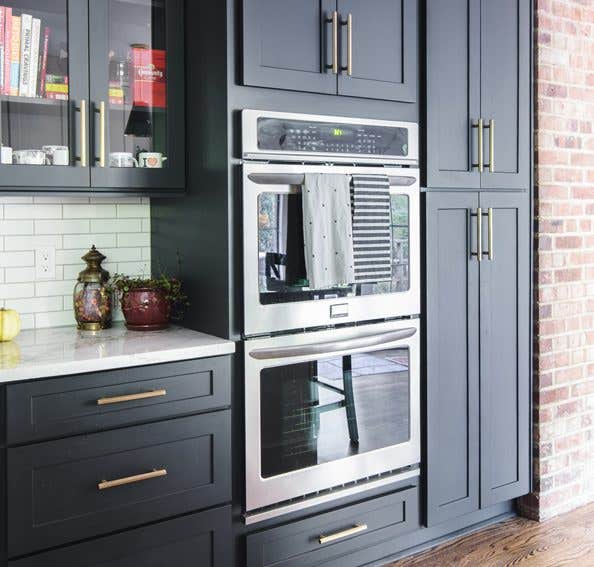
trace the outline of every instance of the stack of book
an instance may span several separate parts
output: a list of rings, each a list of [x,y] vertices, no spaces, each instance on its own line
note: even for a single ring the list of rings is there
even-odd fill
[[[48,90],[47,71],[48,49],[51,30],[48,26],[43,26],[41,19],[26,13],[15,15],[11,7],[0,6],[0,94],[13,96],[55,98],[56,91]],[[60,94],[68,98],[67,78],[62,77]]]

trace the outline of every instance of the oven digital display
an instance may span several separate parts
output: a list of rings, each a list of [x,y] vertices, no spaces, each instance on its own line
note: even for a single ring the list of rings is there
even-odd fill
[[[260,117],[257,122],[258,140],[258,149],[265,151],[281,151],[289,153],[301,152],[314,153],[368,155],[399,157],[407,157],[409,153],[409,131],[404,127],[335,123]]]

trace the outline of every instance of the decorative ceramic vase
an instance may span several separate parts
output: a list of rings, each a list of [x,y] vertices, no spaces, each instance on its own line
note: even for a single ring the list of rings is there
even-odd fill
[[[112,319],[112,293],[107,284],[110,274],[100,266],[106,257],[97,250],[93,244],[91,250],[81,258],[87,263],[87,268],[80,273],[74,291],[73,298],[75,317],[79,330],[96,331],[110,327]]]
[[[168,328],[170,321],[171,306],[165,290],[158,288],[137,288],[124,292],[121,301],[121,306],[126,322],[126,327],[131,330],[158,330]]]

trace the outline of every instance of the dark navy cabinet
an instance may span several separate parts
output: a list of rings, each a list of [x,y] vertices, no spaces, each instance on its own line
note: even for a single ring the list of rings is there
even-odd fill
[[[417,98],[418,32],[418,0],[368,0],[364,2],[352,0],[243,0],[243,83],[247,85],[405,102],[415,102]]]
[[[526,193],[437,193],[426,194],[427,254],[427,272],[431,274],[427,287],[427,524],[431,525],[523,495],[529,491],[530,429],[529,311],[530,249],[529,199]],[[480,245],[482,249],[480,263],[477,254]]]
[[[522,0],[427,0],[426,40],[427,44],[427,96],[426,153],[427,157],[426,186],[432,188],[498,189],[525,189],[530,184],[530,130],[530,82],[531,4]]]

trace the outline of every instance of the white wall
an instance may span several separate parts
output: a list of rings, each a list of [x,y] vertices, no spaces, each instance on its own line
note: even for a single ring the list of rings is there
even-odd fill
[[[86,266],[81,258],[93,244],[108,258],[103,265],[110,273],[150,274],[150,200],[146,198],[35,197],[0,197],[0,307],[13,308],[20,312],[23,328],[37,328],[75,324],[72,307],[72,294],[78,273]],[[37,279],[35,272],[35,250],[40,247],[52,247],[56,249],[56,278],[52,280]],[[117,313],[115,318],[120,320],[121,314]]]

